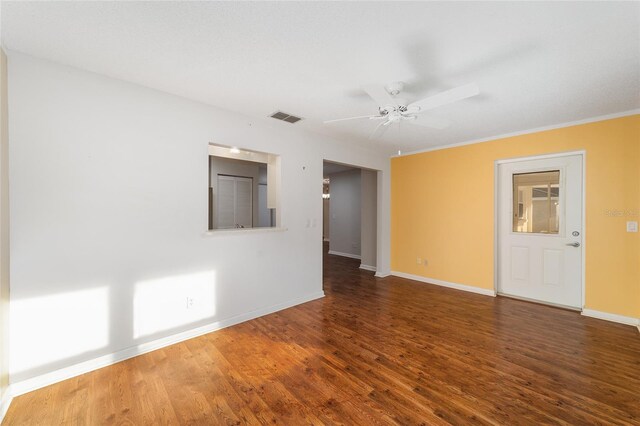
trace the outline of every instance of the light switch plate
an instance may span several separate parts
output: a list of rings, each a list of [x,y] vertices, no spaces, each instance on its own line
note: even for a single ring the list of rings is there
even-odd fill
[[[636,221],[627,221],[626,224],[626,228],[627,232],[638,232],[638,222]]]

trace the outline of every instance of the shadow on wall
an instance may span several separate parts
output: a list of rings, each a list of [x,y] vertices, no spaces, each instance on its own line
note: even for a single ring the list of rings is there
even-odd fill
[[[212,322],[218,311],[217,302],[216,271],[210,270],[204,272],[170,275],[162,278],[135,281],[131,286],[104,284],[35,297],[11,300],[11,383],[19,382],[36,376],[112,353],[114,347],[119,351],[133,348],[137,345]],[[116,304],[114,300],[128,300],[130,304]],[[126,343],[132,341],[135,345],[126,347]],[[130,335],[125,335],[126,329]]]

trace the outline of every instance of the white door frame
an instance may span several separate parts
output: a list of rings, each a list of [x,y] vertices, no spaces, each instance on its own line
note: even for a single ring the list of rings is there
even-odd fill
[[[323,158],[321,164],[323,167],[325,162],[352,167],[352,168],[371,171],[376,173],[376,179],[377,183],[376,188],[376,262],[375,277],[384,278],[390,275],[389,270],[382,269],[384,264],[384,250],[383,243],[384,239],[383,224],[384,211],[385,205],[383,204],[384,184],[385,174],[389,173],[379,169],[334,160],[327,158]],[[323,191],[323,187],[319,186],[320,192],[318,197],[320,200],[320,195]],[[320,204],[321,208],[320,212],[322,217],[322,212],[323,204]],[[386,260],[391,260],[388,256]]]
[[[582,226],[582,263],[581,270],[581,310],[585,310],[585,300],[586,256],[586,203],[586,150],[571,151],[531,156],[502,159],[494,161],[494,291],[496,295],[498,294],[499,266],[499,236],[498,232],[499,228],[498,218],[499,208],[498,204],[499,200],[499,194],[498,190],[499,180],[498,167],[502,164],[534,160],[538,160],[545,159],[579,155],[582,159],[582,204],[581,208]]]

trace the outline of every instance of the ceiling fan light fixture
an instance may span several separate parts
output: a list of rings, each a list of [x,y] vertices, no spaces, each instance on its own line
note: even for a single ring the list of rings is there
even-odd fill
[[[404,99],[395,96],[399,94],[404,87],[404,82],[395,82],[386,86],[376,85],[366,85],[361,88],[377,103],[379,115],[352,117],[325,121],[326,124],[351,120],[368,118],[370,120],[378,119],[382,120],[374,130],[369,139],[380,137],[391,124],[407,120],[417,125],[435,129],[444,129],[451,124],[448,120],[421,115],[426,111],[477,95],[479,91],[477,84],[473,83],[447,90],[417,101],[409,103]]]

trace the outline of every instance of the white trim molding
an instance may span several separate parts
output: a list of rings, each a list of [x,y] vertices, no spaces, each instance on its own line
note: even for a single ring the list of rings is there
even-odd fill
[[[361,256],[359,255],[352,254],[348,253],[334,251],[329,249],[328,254],[333,255],[335,255],[350,258],[361,260]]]
[[[0,401],[0,424],[2,423],[11,403],[13,398],[12,394],[12,390],[11,386],[8,386],[1,398]]]
[[[594,318],[627,325],[636,326],[640,332],[640,319],[621,315],[604,312],[590,309],[584,308],[581,313],[584,316],[590,317]]]
[[[569,122],[560,123],[548,126],[541,127],[503,134],[496,135],[483,138],[470,140],[462,142],[435,146],[423,149],[405,152],[399,155],[391,155],[391,158],[407,156],[417,154],[439,150],[492,141],[518,136],[540,132],[586,124],[640,114],[640,108],[626,111]]]
[[[376,272],[376,270],[377,270],[375,266],[368,265],[364,264],[361,263],[359,267],[361,269],[369,271]]]
[[[324,291],[314,293],[278,304],[252,311],[251,312],[208,324],[149,342],[144,343],[113,353],[89,360],[54,371],[11,384],[11,397],[15,397],[52,384],[101,368],[123,361],[130,358],[175,344],[193,338],[288,308],[324,297]]]
[[[385,278],[391,275],[390,273],[386,273],[378,271],[376,271],[376,273],[374,275],[375,277],[380,278]]]
[[[391,271],[391,275],[399,277],[413,280],[421,282],[468,292],[489,296],[494,297],[496,296],[495,290],[491,289],[479,288],[479,287],[445,281],[421,276],[406,273],[395,271]]]
[[[530,161],[556,158],[570,156],[586,156],[586,150],[572,150],[570,151],[565,151],[553,152],[544,154],[527,156],[521,157],[513,157],[502,159],[498,159],[494,161],[497,165]]]
[[[283,232],[289,231],[287,227],[262,227],[260,228],[256,227],[254,228],[243,228],[221,229],[208,230],[203,233],[203,237],[211,237],[236,235],[244,235],[264,233]]]

